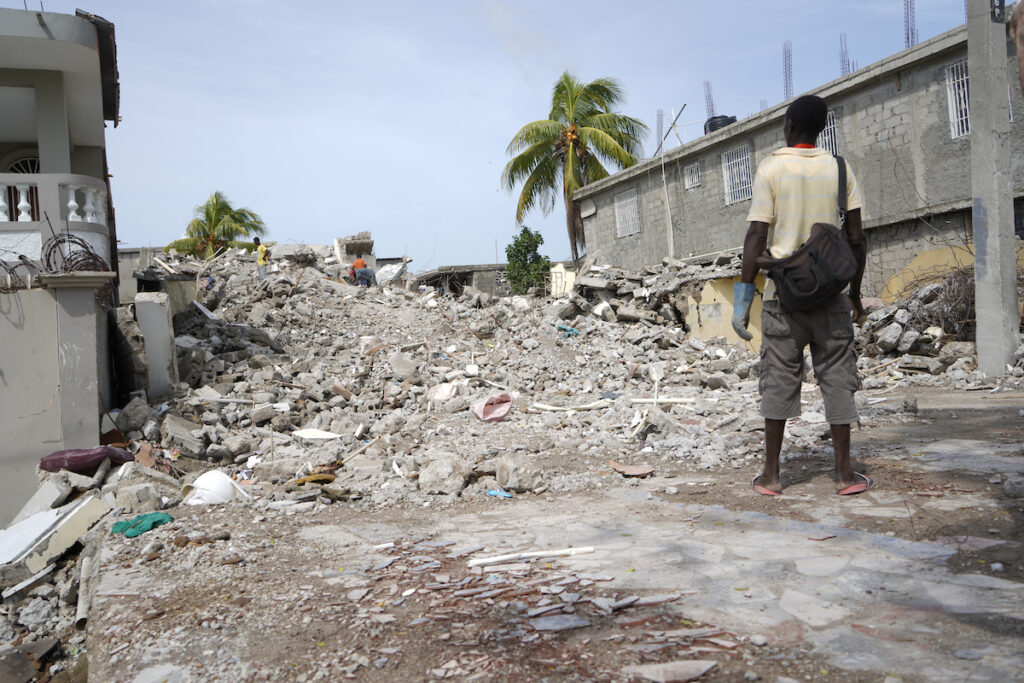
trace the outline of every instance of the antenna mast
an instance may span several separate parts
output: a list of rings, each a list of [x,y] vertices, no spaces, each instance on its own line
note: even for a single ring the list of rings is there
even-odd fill
[[[783,67],[784,89],[784,100],[790,100],[793,96],[792,54],[792,40],[786,40],[783,44]]]
[[[712,89],[710,81],[705,80],[703,83],[704,87],[704,91],[706,111],[706,117],[709,119],[716,115],[716,110],[714,100],[713,101]]]
[[[905,48],[910,48],[917,44],[918,40],[916,21],[915,0],[904,0],[904,26]]]
[[[656,120],[657,140],[659,141],[658,148],[655,152],[655,156],[662,149],[662,142],[665,138],[664,129],[664,111],[658,108]]]
[[[851,67],[847,43],[847,35],[845,32],[840,34],[840,62],[841,76],[845,76],[849,75],[851,71]]]

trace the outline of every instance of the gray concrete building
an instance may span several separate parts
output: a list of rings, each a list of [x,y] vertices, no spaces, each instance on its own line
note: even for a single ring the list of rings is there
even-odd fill
[[[898,284],[909,282],[931,268],[956,263],[971,264],[970,110],[968,96],[967,31],[964,25],[811,91],[829,104],[828,125],[818,144],[845,157],[854,169],[865,200],[862,214],[870,242],[864,293],[892,296]],[[752,181],[758,163],[784,144],[782,126],[787,101],[579,190],[588,252],[600,251],[599,261],[635,268],[661,261],[665,257],[681,258],[740,247],[746,230]],[[1024,139],[1020,119],[1024,117],[1024,101],[1015,86],[1007,94],[1011,110],[1012,173],[1015,198],[1024,195]],[[1015,50],[1007,42],[1007,67],[1016,70]]]

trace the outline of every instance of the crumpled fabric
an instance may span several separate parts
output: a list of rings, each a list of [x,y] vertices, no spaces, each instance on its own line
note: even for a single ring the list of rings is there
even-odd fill
[[[173,521],[173,517],[169,514],[164,512],[152,512],[137,516],[131,520],[118,522],[113,525],[112,532],[123,535],[130,538],[139,536],[159,526]]]

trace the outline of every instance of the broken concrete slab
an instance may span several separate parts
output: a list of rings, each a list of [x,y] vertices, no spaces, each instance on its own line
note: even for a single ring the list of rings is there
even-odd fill
[[[89,494],[57,509],[39,512],[0,532],[0,587],[10,586],[40,571],[74,544],[98,521],[110,511],[110,506],[97,494]]]
[[[174,448],[184,455],[191,457],[201,457],[205,454],[206,441],[205,437],[198,437],[193,434],[202,430],[202,425],[179,417],[175,415],[169,414],[165,418],[161,426],[161,431],[165,448]]]
[[[450,494],[457,494],[465,487],[470,471],[469,465],[456,455],[442,454],[437,457],[420,470],[419,477],[419,488],[423,493]]]
[[[148,378],[148,395],[150,400],[155,400],[164,396],[178,382],[177,361],[170,301],[167,293],[157,292],[144,292],[136,295],[135,302],[136,317],[145,342],[145,350]]]
[[[14,519],[12,524],[16,524],[35,514],[55,508],[65,501],[72,491],[72,486],[64,479],[55,474],[49,477],[41,484],[37,490]]]
[[[636,676],[655,683],[684,683],[701,677],[717,665],[716,660],[679,660],[665,663],[633,665],[623,668],[622,673],[631,676]]]

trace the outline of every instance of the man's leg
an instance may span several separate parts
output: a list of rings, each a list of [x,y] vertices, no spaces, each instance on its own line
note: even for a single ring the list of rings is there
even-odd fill
[[[855,481],[850,456],[851,430],[850,424],[832,424],[831,433],[835,454],[835,479],[837,491],[861,482]]]
[[[786,420],[765,418],[765,465],[762,473],[754,482],[772,491],[781,492],[780,469],[780,457],[784,434]]]
[[[853,328],[850,316],[850,305],[844,294],[840,295],[830,306],[814,315],[814,338],[811,344],[811,353],[815,372],[824,403],[826,416],[830,424],[835,457],[835,482],[838,491],[859,483],[853,471],[850,456],[851,440],[851,424],[859,419],[854,394],[861,385],[856,363],[856,353],[853,344]]]
[[[781,312],[777,301],[769,300],[764,302],[762,314],[762,330],[763,334],[759,381],[761,400],[760,412],[765,421],[765,463],[763,472],[754,481],[754,486],[761,486],[771,491],[781,491],[780,470],[780,456],[787,419],[801,415],[800,401],[803,372],[803,348],[806,342],[798,320],[792,316]]]

